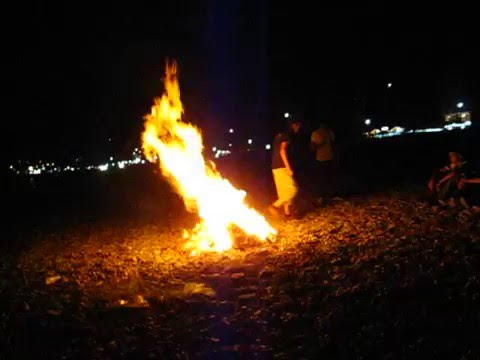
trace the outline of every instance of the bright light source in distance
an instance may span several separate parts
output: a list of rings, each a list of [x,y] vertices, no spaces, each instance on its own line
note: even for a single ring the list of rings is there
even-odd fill
[[[366,119],[365,121],[365,125],[370,125],[371,123],[371,119]]]
[[[248,139],[248,144],[252,144],[253,140],[252,142],[252,139]]]
[[[284,112],[284,117],[287,118],[291,117],[290,116],[290,115],[287,111],[285,114]]]
[[[391,88],[392,87],[392,83],[390,81],[387,85],[388,88]]]
[[[398,133],[396,134],[402,133],[406,130],[405,129],[399,126],[397,126],[393,128],[389,131],[392,133]]]
[[[118,166],[120,169],[124,169],[125,167],[125,163],[124,162],[120,162],[119,161]]]
[[[234,129],[232,128],[230,128],[229,131],[229,133],[234,133]]]
[[[456,106],[458,107],[456,108],[463,108],[464,104],[463,102],[458,102]]]
[[[383,126],[382,128],[381,126],[381,131],[388,131],[389,129],[389,127],[387,126]]]
[[[33,166],[29,166],[28,169],[31,173],[34,169]]]
[[[229,143],[229,147],[232,147],[232,145],[233,144]]]
[[[217,151],[217,147],[212,147],[212,151],[215,152]]]
[[[102,164],[104,165],[99,165],[98,168],[100,171],[107,171],[108,169],[108,164]]]
[[[266,144],[265,147],[266,150],[270,150],[271,149],[271,145],[270,144]]]

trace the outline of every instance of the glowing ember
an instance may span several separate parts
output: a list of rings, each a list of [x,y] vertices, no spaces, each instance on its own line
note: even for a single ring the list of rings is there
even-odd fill
[[[143,145],[144,153],[151,162],[155,162],[158,155],[162,172],[182,197],[188,211],[198,212],[201,220],[191,232],[185,231],[185,236],[188,240],[187,247],[192,249],[194,254],[196,250],[211,251],[223,251],[232,248],[232,231],[235,226],[239,228],[249,235],[254,236],[260,240],[265,240],[276,233],[264,217],[245,204],[245,192],[237,189],[216,170],[214,163],[205,160],[202,153],[203,149],[201,132],[196,127],[181,120],[183,108],[180,98],[180,92],[177,76],[177,68],[175,63],[166,65],[165,92],[160,99],[156,98],[149,115],[145,116],[145,130],[143,134]]]

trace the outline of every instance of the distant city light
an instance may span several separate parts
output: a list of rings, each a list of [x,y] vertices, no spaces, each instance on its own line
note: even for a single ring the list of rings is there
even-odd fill
[[[229,150],[224,150],[218,149],[220,150],[217,150],[215,154],[215,158],[217,158],[231,154],[231,151]]]
[[[112,161],[113,161],[113,157],[110,157],[109,160]]]
[[[365,121],[365,125],[370,125],[371,123],[371,119],[366,119]]]
[[[215,152],[217,151],[217,147],[213,146],[215,147],[212,147],[212,151]]]
[[[387,85],[388,88],[391,88],[392,87],[392,83],[390,81]]]
[[[405,130],[405,129],[399,126],[397,126],[393,127],[390,131],[391,133],[400,134],[404,132]]]
[[[467,114],[466,113],[462,113],[461,117],[463,118],[467,117]]]
[[[229,143],[229,147],[232,147],[232,145],[233,144]]]
[[[285,114],[284,112],[284,117],[287,118],[291,117],[290,116],[290,115],[287,111]]]
[[[252,139],[248,139],[248,144],[252,144],[253,140],[252,142]]]
[[[448,130],[452,130],[456,128],[464,129],[470,126],[471,126],[472,122],[469,120],[468,120],[461,123],[453,123],[445,125],[444,128]]]
[[[416,133],[431,133],[440,132],[444,130],[443,128],[428,128],[424,129],[419,129],[413,131]]]
[[[29,166],[28,169],[31,173],[34,169],[33,166]]]
[[[109,166],[108,164],[102,164],[104,165],[99,165],[98,168],[98,170],[103,171],[107,171]]]
[[[387,126],[383,126],[383,128],[382,126],[380,130],[383,131],[389,131],[389,127]]]
[[[230,128],[229,131],[229,133],[234,133],[234,129],[232,128]]]
[[[118,162],[118,166],[120,169],[124,169],[125,167],[125,163],[123,162]]]
[[[266,150],[270,150],[271,149],[271,145],[270,144],[266,144],[265,147]]]
[[[459,102],[455,105],[458,106],[456,107],[460,109],[464,107],[464,103],[463,102]]]

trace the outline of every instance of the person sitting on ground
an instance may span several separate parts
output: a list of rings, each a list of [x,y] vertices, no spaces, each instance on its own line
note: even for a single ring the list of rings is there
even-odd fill
[[[450,164],[438,170],[431,178],[428,185],[431,195],[443,206],[447,206],[447,200],[450,207],[455,207],[458,201],[463,206],[467,208],[469,207],[465,199],[463,190],[464,188],[462,181],[465,177],[464,170],[464,163],[462,155],[456,152],[450,152],[449,155]]]

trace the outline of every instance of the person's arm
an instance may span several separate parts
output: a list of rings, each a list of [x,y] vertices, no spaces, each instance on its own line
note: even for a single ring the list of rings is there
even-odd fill
[[[439,181],[438,181],[436,185],[437,189],[439,189],[441,184],[450,179],[454,176],[454,173],[452,172],[450,173],[444,177]]]
[[[461,181],[468,184],[480,184],[480,178],[473,178],[471,179],[465,179]]]
[[[322,146],[326,141],[326,135],[324,130],[322,129],[318,131],[315,131],[315,136],[314,143],[315,143],[317,147]]]
[[[286,141],[282,141],[280,147],[280,156],[286,168],[289,175],[292,176],[293,174],[293,172],[288,159],[287,152],[288,144],[290,144]]]
[[[312,149],[313,150],[317,149],[317,148],[322,146],[326,141],[326,139],[325,134],[323,130],[317,130],[313,132],[311,136],[311,141],[310,145]]]

